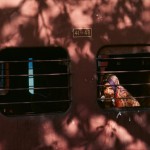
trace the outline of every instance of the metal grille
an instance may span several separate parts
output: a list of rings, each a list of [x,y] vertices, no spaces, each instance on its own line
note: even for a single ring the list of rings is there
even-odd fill
[[[59,47],[57,48],[53,47],[47,48],[42,48],[39,47],[35,48],[12,48],[4,49],[0,54],[0,61],[1,67],[0,72],[1,70],[0,79],[1,84],[0,91],[0,106],[1,112],[7,115],[33,114],[42,113],[50,113],[65,112],[70,105],[71,101],[71,86],[70,79],[71,75],[70,70],[70,61],[67,52],[63,49]]]
[[[113,74],[117,76],[120,82],[120,84],[116,86],[123,86],[132,96],[135,99],[140,103],[140,107],[144,108],[149,107],[150,107],[150,45],[146,45],[142,44],[143,45],[112,45],[106,46],[100,49],[97,55],[97,74],[98,78],[97,87],[97,96],[100,107],[104,108],[105,99],[102,96],[101,92],[104,86],[102,83],[103,83],[103,77],[107,75],[108,74]],[[116,101],[115,97],[113,100]],[[112,99],[109,100],[112,101]],[[116,106],[111,106],[114,107]]]

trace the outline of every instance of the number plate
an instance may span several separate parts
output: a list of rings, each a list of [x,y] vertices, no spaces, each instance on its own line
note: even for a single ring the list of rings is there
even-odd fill
[[[92,28],[76,28],[74,29],[73,30],[73,36],[74,38],[81,37],[92,37]]]

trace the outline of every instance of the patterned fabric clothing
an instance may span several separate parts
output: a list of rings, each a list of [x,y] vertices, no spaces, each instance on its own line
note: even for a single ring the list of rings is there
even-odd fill
[[[139,102],[132,96],[131,95],[125,88],[121,86],[117,86],[115,96],[115,106],[118,107],[131,107],[140,106]]]
[[[116,101],[114,103],[115,107],[131,107],[140,106],[140,103],[127,91],[124,87],[120,85],[119,79],[115,75],[111,74],[106,74],[108,75],[104,76],[102,83],[104,86],[104,87],[102,91],[102,92],[104,96],[104,97],[108,98],[112,98]]]

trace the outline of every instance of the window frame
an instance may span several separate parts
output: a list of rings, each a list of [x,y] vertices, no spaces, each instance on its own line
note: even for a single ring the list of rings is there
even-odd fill
[[[67,50],[61,47],[9,47],[11,48],[6,48],[1,51],[0,54],[0,62],[4,62],[9,64],[9,75],[7,70],[6,72],[6,78],[8,75],[9,88],[7,85],[7,93],[4,95],[0,95],[0,96],[4,98],[2,102],[0,102],[0,107],[1,113],[8,116],[25,115],[33,115],[47,113],[53,114],[60,113],[64,113],[68,110],[70,106],[72,101],[71,98],[71,70],[70,59]],[[59,78],[55,78],[59,81],[53,81],[54,84],[60,81],[60,84],[66,84],[66,87],[60,85],[60,87],[56,87],[50,87],[50,82],[47,83],[48,87],[36,87],[34,81],[34,85],[32,90],[42,90],[54,88],[54,91],[50,91],[56,95],[56,99],[53,97],[51,98],[47,96],[47,98],[43,100],[43,98],[39,98],[35,93],[31,93],[30,90],[30,86],[29,81],[31,77],[35,79],[36,76],[40,76],[38,77],[43,79],[40,80],[43,81],[46,75],[47,75],[47,79],[51,81],[52,76],[63,76]],[[15,84],[12,88],[13,78],[17,78],[17,72],[19,69],[18,70],[14,68],[14,75],[10,73],[12,73],[12,66],[17,66],[17,63],[21,70],[21,66],[19,63],[23,63],[28,67],[22,69],[23,70],[25,69],[24,73],[20,74],[18,72],[18,79],[22,77],[23,77],[24,82],[29,82],[24,84],[23,83],[24,87],[20,87],[18,89],[18,91],[25,90],[27,90],[30,95],[28,100],[26,97],[26,101],[22,101],[19,99],[20,101],[11,100],[9,95],[11,92],[11,90],[17,91],[17,89],[15,89],[16,85]],[[47,74],[46,73],[34,72],[36,67],[34,69],[35,63],[38,64],[47,63],[48,66],[54,62],[53,66],[54,65],[58,71],[57,73],[53,73],[48,72]],[[58,88],[60,88],[59,92],[66,88],[66,93],[64,94],[64,98],[66,95],[66,99],[59,99],[60,95],[59,97],[55,94],[57,89]],[[20,105],[22,109],[25,105],[29,105],[29,107],[32,107],[32,111],[23,112],[19,112],[19,110],[15,110],[16,108],[19,109],[19,105]],[[48,105],[52,105],[51,107],[45,106],[47,109],[47,111],[43,111],[45,110],[40,108],[44,103]],[[28,63],[32,63],[33,70],[32,75],[30,74],[29,70],[31,69]],[[49,70],[54,71],[53,67],[49,68],[44,68],[44,66],[41,70],[47,71]],[[5,97],[9,99],[11,101],[4,101]],[[22,94],[23,100],[25,95],[23,95]],[[34,58],[37,60],[32,60],[32,58]],[[20,84],[18,83],[19,86],[22,84],[20,82]],[[27,84],[28,88],[24,85]],[[64,74],[63,71],[67,71]],[[63,82],[62,79],[66,79]],[[38,81],[36,81],[36,84],[38,84]],[[16,95],[14,94],[17,97],[17,93],[16,91]],[[8,52],[10,54],[7,56]],[[30,59],[28,60],[23,60],[25,59]],[[49,94],[47,91],[47,95]],[[21,78],[20,80],[17,81],[21,81]],[[50,100],[47,99],[50,98]],[[11,64],[14,63],[13,65]],[[27,76],[26,78],[24,77]]]
[[[129,54],[146,53],[150,53],[150,44],[114,44],[110,45],[105,45],[100,48],[97,53],[96,58],[96,65],[97,71],[96,69],[97,75],[97,102],[100,108],[101,103],[100,105],[99,100],[100,96],[99,98],[100,87],[99,84],[101,80],[101,78],[99,74],[100,74],[99,63],[99,56],[102,55],[106,55],[106,58],[108,55],[115,54],[123,54],[121,55]],[[102,108],[100,109],[106,113],[109,112],[126,112],[124,113],[129,112],[134,112],[149,111],[150,109],[150,107],[122,107],[120,108],[114,107],[110,108]],[[120,51],[120,48],[125,50],[121,51]],[[131,51],[132,48],[132,53]],[[114,50],[115,48],[115,52]]]

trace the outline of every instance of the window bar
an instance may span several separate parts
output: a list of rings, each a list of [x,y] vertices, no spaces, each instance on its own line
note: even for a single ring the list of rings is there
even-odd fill
[[[3,88],[4,84],[3,86],[4,82],[4,77],[3,79],[4,71],[4,64],[2,62],[0,65],[1,69],[0,67],[1,75],[1,76],[0,80],[1,78],[0,83],[0,88]]]
[[[6,76],[9,76],[9,72],[8,68],[9,70],[9,64],[7,63],[1,63],[0,66],[0,73],[1,71],[0,78],[0,95],[6,95],[7,91],[8,93],[9,83],[9,77],[7,79]]]

